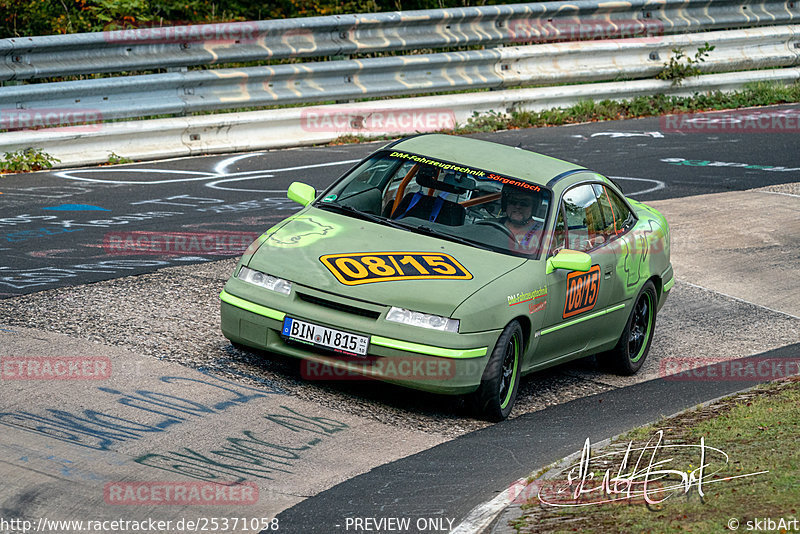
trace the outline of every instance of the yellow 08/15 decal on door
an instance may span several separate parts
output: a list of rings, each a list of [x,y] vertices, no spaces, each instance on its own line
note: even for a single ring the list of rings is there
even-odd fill
[[[453,279],[468,280],[473,278],[472,274],[468,271],[454,258],[448,254],[420,252],[372,252],[364,253],[332,254],[321,256],[320,260],[343,285],[356,285],[374,282],[429,279]]]

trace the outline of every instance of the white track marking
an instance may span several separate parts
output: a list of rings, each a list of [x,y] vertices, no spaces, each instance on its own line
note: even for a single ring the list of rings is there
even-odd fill
[[[255,153],[245,154],[241,154],[233,157],[222,160],[215,165],[213,169],[215,173],[223,175],[228,174],[227,167],[238,161],[263,154],[265,152],[257,152]]]
[[[344,161],[316,164],[287,168],[271,170],[248,171],[226,175],[230,177],[204,184],[209,188],[221,190],[250,192],[267,193],[285,193],[286,190],[247,189],[243,188],[227,187],[220,186],[219,184],[262,178],[270,178],[274,175],[263,173],[282,172],[312,168],[340,165],[355,163],[362,160],[344,160]],[[262,173],[257,175],[233,177],[239,175],[251,174],[251,173]]]
[[[639,137],[660,138],[664,138],[664,135],[660,132],[656,131],[646,132],[633,132],[611,131],[601,132],[595,133],[590,136],[592,138],[606,136],[613,138],[624,138]]]
[[[461,523],[451,530],[450,534],[476,534],[481,532],[490,525],[492,521],[522,493],[528,485],[527,478],[521,478],[509,485],[509,488],[498,495],[493,499],[474,508]]]
[[[286,190],[246,189],[242,188],[226,187],[220,186],[219,184],[263,178],[271,178],[275,176],[272,174],[262,174],[235,178],[228,178],[211,182],[205,184],[205,186],[214,189],[232,191],[248,192],[267,193],[284,193]]]
[[[220,176],[214,173],[199,171],[165,170],[164,169],[114,169],[113,174],[122,173],[155,174],[169,174],[196,175],[192,178],[180,178],[150,181],[133,181],[115,180],[91,178],[80,176],[74,176],[73,173],[108,173],[112,171],[105,169],[81,169],[57,172],[55,175],[62,178],[74,180],[98,183],[125,185],[159,185],[159,184],[206,180],[215,178]]]
[[[773,194],[787,196],[798,198],[800,198],[800,195],[793,194],[789,193],[773,191],[761,190],[757,190],[754,192],[769,194]]]
[[[655,186],[644,190],[638,191],[631,193],[625,193],[625,196],[639,195],[663,189],[667,186],[663,181],[652,179],[639,178],[620,176],[610,176],[608,177],[614,180],[626,180],[644,182],[649,182],[655,184]]]
[[[204,185],[213,189],[235,191],[265,193],[285,193],[286,189],[256,189],[225,187],[219,184],[273,177],[273,173],[286,172],[309,169],[352,164],[361,161],[360,159],[345,160],[273,169],[263,169],[228,173],[227,168],[232,164],[240,160],[255,156],[263,153],[240,155],[223,160],[214,165],[214,172],[173,170],[145,168],[117,169],[111,171],[107,169],[78,169],[58,172],[54,174],[62,178],[81,181],[120,185],[156,185],[172,183],[199,181],[208,181]],[[87,177],[79,174],[113,173],[121,172],[138,173],[143,175],[156,174],[177,174],[193,177],[165,179],[149,181],[119,180]]]

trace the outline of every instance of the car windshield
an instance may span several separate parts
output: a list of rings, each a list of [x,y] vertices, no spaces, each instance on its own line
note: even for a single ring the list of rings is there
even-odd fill
[[[544,227],[551,201],[551,192],[541,186],[486,170],[405,152],[386,150],[374,155],[360,164],[327,191],[316,207],[427,235],[507,254],[536,258],[540,255]]]

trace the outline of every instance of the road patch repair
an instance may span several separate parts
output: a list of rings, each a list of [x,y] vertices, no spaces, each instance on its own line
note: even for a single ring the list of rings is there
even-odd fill
[[[355,481],[372,480],[379,484],[399,458],[412,463],[451,442],[496,429],[470,417],[457,399],[427,396],[382,385],[301,381],[290,364],[232,348],[219,331],[218,293],[233,268],[234,260],[173,267],[146,274],[0,300],[0,356],[9,359],[9,379],[2,379],[2,460],[10,477],[0,492],[4,517],[80,520],[108,518],[196,519],[202,516],[264,518],[303,517],[290,511],[337,514],[329,505]],[[651,353],[640,374],[630,378],[608,375],[590,358],[536,374],[523,381],[514,419],[537,413],[544,417],[554,408],[601,393],[618,391],[663,376],[665,359],[741,358],[796,343],[800,336],[798,285],[786,274],[797,269],[799,193],[790,186],[649,202],[669,218],[672,235],[672,258],[678,282],[659,316]],[[415,491],[417,499],[459,521],[477,504],[556,457],[536,465],[533,453],[491,479],[476,475],[462,455],[458,465],[441,461],[425,464],[427,479],[442,485],[463,469],[466,489],[450,495]],[[369,508],[374,517],[381,516],[382,503],[395,502],[395,512],[416,518],[413,501],[390,484],[380,492],[373,486],[369,498],[351,503],[356,514]],[[228,497],[246,503],[258,488],[258,504],[197,504],[189,498],[202,494],[203,487],[191,485],[217,481],[240,484]],[[330,532],[333,523],[317,522],[280,523],[281,531]],[[183,504],[164,506],[163,500],[180,492]],[[70,373],[70,364],[79,366],[73,377],[57,378],[58,373]],[[68,358],[88,358],[88,371]],[[103,375],[103,357],[111,364],[110,376]],[[585,436],[574,436],[577,451]],[[519,433],[509,432],[507,438],[520,439]]]

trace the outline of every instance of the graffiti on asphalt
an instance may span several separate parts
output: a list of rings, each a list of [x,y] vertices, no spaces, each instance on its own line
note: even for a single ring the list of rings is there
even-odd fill
[[[800,167],[788,168],[781,166],[758,165],[745,163],[727,162],[704,160],[689,160],[682,158],[664,158],[660,161],[673,165],[704,167],[717,167],[740,168],[755,170],[760,170],[774,172],[795,172],[800,171]]]
[[[56,199],[70,197],[91,192],[92,188],[72,186],[38,186],[34,187],[29,187],[3,191],[3,195],[14,196]]]
[[[132,202],[131,205],[154,204],[159,204],[180,206],[189,207],[196,207],[203,204],[210,204],[222,203],[226,202],[222,199],[199,197],[195,197],[188,195],[177,195],[168,197],[144,200],[142,201]]]
[[[84,230],[80,228],[55,228],[39,227],[39,228],[17,231],[4,234],[0,234],[0,243],[10,243],[23,242],[32,239],[42,237],[46,237],[65,233],[69,233]]]
[[[98,387],[97,389],[112,396],[110,402],[104,404],[115,408],[75,411],[50,408],[38,413],[21,410],[0,413],[0,424],[95,450],[109,451],[116,444],[138,440],[149,434],[165,432],[171,427],[192,420],[220,413],[232,408],[272,394],[282,394],[278,389],[258,389],[228,381],[212,375],[204,374],[201,379],[173,376],[162,376],[160,381],[171,386],[170,393],[140,389],[129,393],[106,387]],[[203,403],[195,400],[210,392],[214,392],[216,401]],[[175,386],[185,387],[185,397],[175,394]]]
[[[43,210],[50,211],[111,211],[111,210],[97,206],[88,204],[63,204],[56,206],[44,207]]]
[[[281,197],[268,197],[260,199],[255,199],[233,203],[225,204],[225,200],[213,198],[194,197],[187,195],[177,195],[163,198],[148,199],[131,203],[131,205],[154,204],[160,204],[195,208],[195,211],[200,212],[222,213],[231,212],[245,211],[264,208],[273,208],[277,210],[298,210],[302,207],[287,198]],[[213,204],[211,207],[207,204]]]
[[[44,224],[60,226],[64,228],[81,227],[107,228],[114,225],[121,225],[146,220],[170,217],[183,214],[183,212],[169,211],[148,211],[150,212],[134,213],[125,215],[111,216],[105,219],[97,219],[81,222],[77,222],[73,219],[62,219],[55,215],[39,215],[23,214],[11,217],[4,218],[0,218],[0,227],[24,225],[39,221]]]
[[[329,418],[304,415],[285,406],[281,406],[282,412],[263,415],[269,422],[291,431],[292,442],[286,444],[287,438],[277,439],[266,437],[267,431],[243,431],[236,435],[225,438],[221,445],[210,450],[200,450],[186,447],[176,450],[145,454],[133,460],[140,464],[198,479],[211,481],[242,482],[250,477],[272,480],[277,476],[293,473],[292,466],[303,460],[303,453],[322,443],[326,437],[349,428],[348,424]]]
[[[0,286],[5,286],[17,289],[40,286],[58,282],[66,278],[74,278],[87,273],[93,273],[114,274],[120,271],[154,267],[168,266],[171,262],[159,260],[105,260],[100,262],[72,265],[64,268],[52,267],[45,267],[29,269],[15,269],[5,266],[0,266]]]

